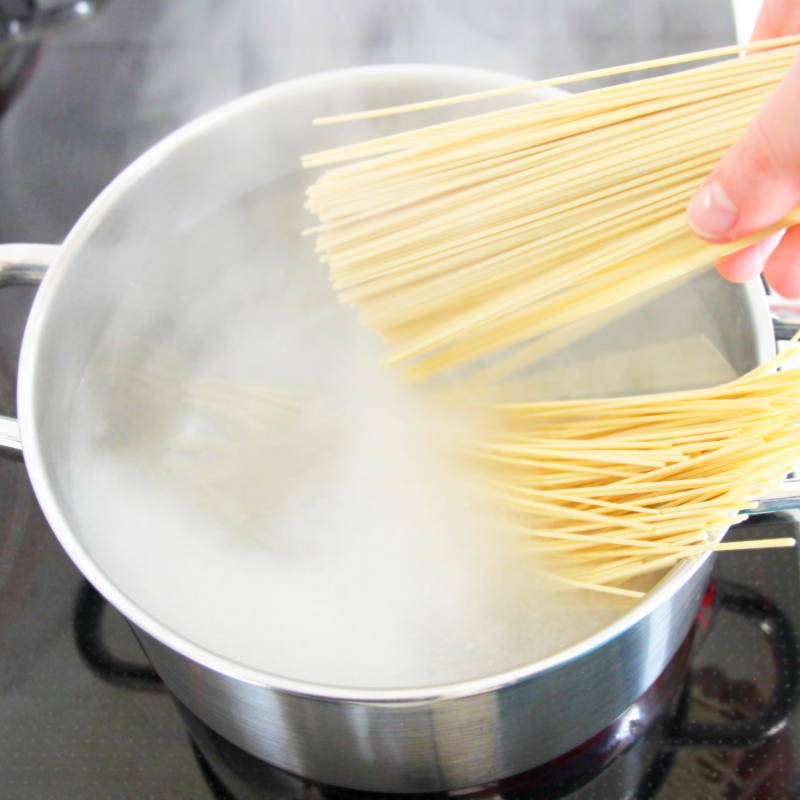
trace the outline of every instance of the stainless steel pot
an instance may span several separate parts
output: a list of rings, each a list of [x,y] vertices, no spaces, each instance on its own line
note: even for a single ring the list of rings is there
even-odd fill
[[[91,352],[136,279],[158,291],[163,273],[178,270],[183,284],[213,280],[215,263],[180,270],[169,247],[212,211],[276,181],[282,194],[273,198],[275,206],[298,202],[308,177],[299,173],[299,155],[341,140],[392,129],[397,121],[384,121],[366,130],[313,130],[312,117],[370,105],[389,104],[504,85],[514,78],[475,70],[430,66],[393,66],[358,69],[313,76],[263,90],[226,105],[189,124],[151,149],[120,175],[86,211],[61,246],[9,245],[0,246],[0,283],[38,281],[48,267],[32,309],[23,341],[18,390],[19,421],[0,419],[0,442],[8,449],[22,449],[36,494],[57,537],[80,570],[131,621],[152,663],[175,695],[201,719],[239,747],[281,768],[326,783],[359,789],[406,792],[446,790],[482,784],[527,770],[567,752],[618,718],[652,683],[668,663],[690,627],[708,577],[712,559],[703,556],[681,564],[628,613],[594,636],[539,662],[458,684],[399,690],[360,690],[312,684],[258,671],[198,645],[147,612],[103,571],[82,539],[70,494],[69,439],[71,404]],[[663,325],[691,317],[740,373],[769,357],[775,349],[768,305],[760,283],[734,286],[709,273],[680,289],[660,311]],[[245,242],[263,235],[256,224],[237,233]],[[135,253],[120,250],[121,236],[136,236]],[[176,315],[185,307],[181,292],[169,300]],[[648,317],[648,330],[659,328],[657,318]]]

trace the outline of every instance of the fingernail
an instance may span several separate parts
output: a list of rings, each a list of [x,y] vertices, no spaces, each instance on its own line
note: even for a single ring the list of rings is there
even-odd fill
[[[739,214],[738,210],[719,181],[713,180],[704,186],[692,199],[688,208],[688,220],[690,225],[696,233],[707,238],[717,239],[725,236],[736,224]]]

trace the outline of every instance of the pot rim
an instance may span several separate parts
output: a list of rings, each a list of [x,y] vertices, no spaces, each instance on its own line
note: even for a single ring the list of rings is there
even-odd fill
[[[35,298],[25,330],[20,357],[17,394],[20,428],[26,465],[35,493],[47,520],[61,544],[80,571],[129,621],[183,656],[210,669],[246,683],[290,694],[329,700],[388,705],[424,703],[488,693],[518,683],[578,659],[618,637],[678,592],[712,554],[697,555],[677,565],[628,611],[597,632],[542,659],[493,674],[459,682],[407,688],[365,688],[333,686],[278,675],[237,662],[191,641],[155,618],[118,587],[97,564],[70,527],[53,491],[42,454],[42,444],[32,416],[36,403],[36,363],[48,311],[73,254],[97,227],[108,208],[141,176],[196,135],[248,111],[280,101],[284,96],[307,87],[334,86],[344,79],[404,75],[474,76],[507,82],[524,82],[523,78],[498,71],[436,64],[414,63],[363,66],[317,73],[272,85],[237,98],[200,115],[157,142],[117,175],[87,208],[69,232],[54,263],[50,266]],[[774,341],[766,296],[760,281],[752,281],[745,287],[746,301],[755,324],[756,348],[760,362],[774,354]],[[548,88],[543,94],[555,96],[563,92]]]

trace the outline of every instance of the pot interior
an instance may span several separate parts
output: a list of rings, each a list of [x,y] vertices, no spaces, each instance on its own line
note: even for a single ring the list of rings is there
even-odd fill
[[[25,343],[21,402],[26,454],[40,498],[57,534],[80,568],[143,629],[158,637],[168,629],[176,639],[250,667],[320,683],[354,685],[343,629],[360,613],[371,637],[357,656],[372,686],[423,685],[469,679],[510,669],[578,641],[620,616],[626,606],[612,603],[589,615],[594,596],[559,610],[571,619],[568,635],[558,638],[565,617],[555,615],[546,635],[555,637],[549,651],[507,648],[509,639],[538,640],[545,633],[524,623],[529,594],[502,596],[481,607],[469,598],[486,594],[493,553],[454,554],[453,539],[429,537],[423,549],[432,566],[450,560],[461,576],[442,586],[434,566],[417,571],[420,550],[406,551],[401,528],[425,524],[402,506],[436,505],[436,497],[399,491],[391,507],[396,525],[370,522],[373,496],[392,484],[396,461],[388,459],[409,428],[366,436],[365,408],[386,398],[364,366],[377,360],[378,345],[335,298],[313,251],[313,240],[297,234],[314,222],[303,209],[304,191],[313,176],[300,170],[300,156],[311,151],[473,112],[472,106],[343,126],[313,128],[310,121],[317,116],[505,85],[512,78],[473,70],[410,66],[347,71],[304,79],[249,96],[194,122],[140,158],[94,203],[74,229],[37,299]],[[569,397],[708,385],[751,368],[770,355],[772,345],[760,287],[729,284],[710,271],[554,352],[536,367],[542,396]],[[334,498],[326,509],[314,503],[347,468],[355,450],[381,473],[363,493]],[[459,670],[447,662],[404,664],[405,673],[385,669],[385,664],[408,662],[408,637],[423,636],[459,656]],[[354,569],[351,551],[335,547],[342,517],[360,520],[359,546],[381,569]],[[409,630],[397,630],[369,606],[388,583],[397,594],[389,607]],[[297,416],[297,395],[316,411],[311,423]],[[304,632],[295,623],[298,607],[315,624]],[[270,653],[295,649],[296,659],[271,659]],[[263,514],[271,514],[268,539],[263,538]],[[324,411],[338,408],[336,431]],[[413,616],[404,613],[410,598],[420,606]],[[475,618],[463,627],[464,605]],[[271,590],[263,596],[253,589],[265,583]],[[311,574],[302,564],[317,559]]]

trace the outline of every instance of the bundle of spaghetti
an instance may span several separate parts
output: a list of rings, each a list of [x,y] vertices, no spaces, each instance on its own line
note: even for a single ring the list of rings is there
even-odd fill
[[[525,403],[498,403],[491,405],[489,431],[465,445],[492,500],[504,512],[513,531],[528,540],[550,562],[543,573],[571,585],[635,597],[642,593],[624,586],[630,579],[667,569],[686,557],[713,550],[794,545],[794,539],[772,539],[720,544],[719,539],[761,495],[781,482],[800,460],[800,368],[775,370],[800,350],[796,344],[775,359],[730,382],[712,388],[615,398]]]
[[[685,206],[702,180],[772,92],[798,51],[798,35],[748,46],[755,52],[679,72],[490,112],[314,154],[304,160],[306,167],[354,162],[327,170],[308,191],[308,208],[319,217],[317,248],[342,301],[356,305],[363,323],[377,331],[389,346],[384,365],[402,364],[409,378],[420,379],[512,348],[694,274],[715,259],[748,242],[712,246],[694,236],[685,224]],[[734,47],[605,70],[612,73],[735,52]],[[539,83],[562,83],[604,73],[597,71]],[[531,87],[513,87],[474,96],[483,97]],[[446,104],[447,99],[414,105],[410,109]],[[774,229],[800,219],[799,209]],[[375,111],[351,117],[380,115]]]

